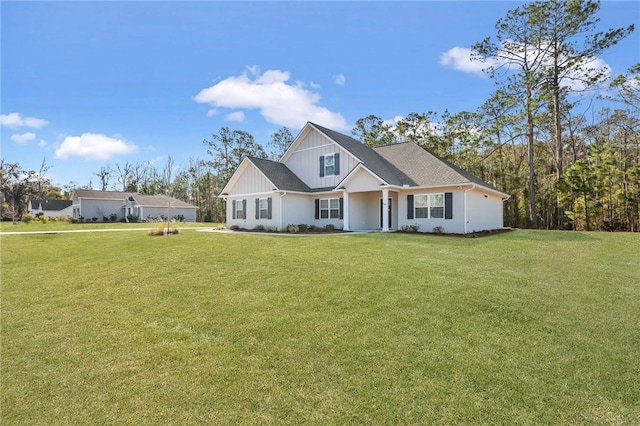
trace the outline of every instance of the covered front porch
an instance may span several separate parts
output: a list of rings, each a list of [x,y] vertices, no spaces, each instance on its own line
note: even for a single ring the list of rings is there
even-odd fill
[[[378,230],[384,232],[392,231],[398,229],[398,207],[399,201],[398,192],[385,188],[373,191],[351,192],[343,189],[343,229],[346,231],[363,231]]]

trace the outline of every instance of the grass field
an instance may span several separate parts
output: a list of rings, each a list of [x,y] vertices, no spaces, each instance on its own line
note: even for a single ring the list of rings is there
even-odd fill
[[[190,230],[168,237],[148,237],[145,232],[21,235],[1,236],[1,424],[23,424],[475,424],[640,424],[640,234],[518,231],[481,238],[460,238],[403,234],[377,234],[300,236],[203,233]]]

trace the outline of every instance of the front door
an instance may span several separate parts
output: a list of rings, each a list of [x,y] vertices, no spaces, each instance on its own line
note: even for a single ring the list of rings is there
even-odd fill
[[[388,227],[392,229],[392,200],[390,197],[388,200]],[[382,197],[380,200],[380,207],[379,212],[380,210],[379,218],[380,228],[383,228],[383,208]]]

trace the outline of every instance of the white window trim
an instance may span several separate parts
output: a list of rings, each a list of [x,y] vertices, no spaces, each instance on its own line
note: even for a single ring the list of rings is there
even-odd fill
[[[324,198],[319,200],[319,220],[338,220],[340,217],[340,198]],[[336,200],[338,204],[336,208],[331,208],[331,200]],[[322,209],[322,202],[327,200],[327,208]],[[331,217],[331,212],[332,210],[337,212],[337,217]],[[327,217],[323,219],[322,214],[323,210],[327,212]]]
[[[241,199],[235,201],[235,215],[236,219],[243,219],[244,217],[243,200]]]
[[[324,177],[334,177],[336,176],[335,171],[335,153],[330,153],[332,154],[327,154],[323,155],[324,159]],[[331,158],[331,161],[334,163],[329,167],[333,167],[333,171],[331,174],[327,173],[327,158]]]
[[[413,216],[415,220],[441,220],[445,218],[445,196],[444,192],[430,193],[414,194],[414,203],[413,207],[414,211],[414,215]],[[438,195],[442,195],[442,217],[431,217],[431,202],[432,198]],[[426,208],[424,207],[417,207],[417,197],[421,196],[427,196],[427,207],[426,205],[427,213],[427,217],[418,217],[417,212],[417,208]]]
[[[258,215],[260,220],[264,219],[268,219],[268,198],[260,198],[259,201],[259,215]],[[264,209],[263,206],[263,201],[264,203]],[[264,215],[263,217],[263,213],[264,211]]]

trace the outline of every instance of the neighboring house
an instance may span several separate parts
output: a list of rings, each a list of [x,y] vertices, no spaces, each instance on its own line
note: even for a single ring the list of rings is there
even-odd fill
[[[72,201],[70,200],[42,199],[30,201],[27,209],[30,214],[35,215],[41,214],[47,217],[51,217],[68,216],[72,215]]]
[[[183,201],[164,195],[144,195],[137,193],[112,191],[83,190],[79,189],[72,193],[72,214],[75,219],[83,218],[89,220],[95,217],[99,221],[116,214],[116,220],[120,220],[135,216],[140,220],[153,219],[160,217],[171,218],[182,216],[184,221],[196,221],[196,207]]]
[[[400,143],[372,149],[348,136],[312,123],[307,123],[279,162],[250,157],[244,159],[223,190],[222,195],[227,201],[227,227],[236,226],[251,229],[258,225],[274,226],[283,231],[290,224],[305,224],[323,227],[329,224],[345,230],[396,230],[415,225],[421,233],[435,231],[464,234],[479,231],[503,228],[503,202],[508,195],[413,143]]]

